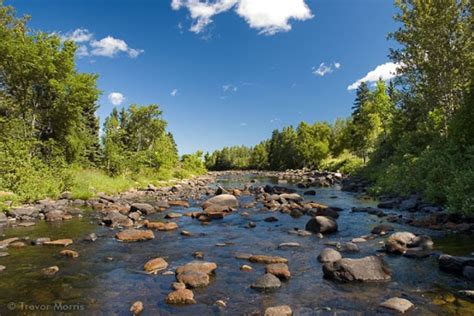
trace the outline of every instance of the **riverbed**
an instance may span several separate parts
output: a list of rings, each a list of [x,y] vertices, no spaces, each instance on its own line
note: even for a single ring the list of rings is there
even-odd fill
[[[66,248],[78,251],[79,257],[74,259],[60,256],[58,247],[28,245],[17,249],[8,249],[8,256],[0,257],[0,265],[7,267],[0,275],[0,313],[4,315],[20,313],[28,314],[33,309],[39,309],[41,313],[52,314],[55,309],[79,314],[130,315],[129,308],[136,300],[144,303],[143,315],[203,315],[216,314],[223,315],[262,314],[268,306],[289,305],[295,315],[391,315],[390,311],[379,306],[381,302],[392,297],[401,297],[409,300],[416,306],[409,311],[408,315],[474,315],[474,304],[458,292],[474,289],[474,283],[459,276],[439,271],[436,254],[420,260],[397,255],[385,255],[384,259],[392,272],[391,281],[370,283],[341,283],[323,278],[322,264],[316,258],[329,241],[345,242],[370,233],[374,226],[384,223],[386,219],[364,213],[351,212],[352,207],[376,206],[377,202],[342,191],[336,186],[316,189],[315,196],[303,196],[305,190],[289,183],[281,185],[296,190],[307,200],[341,208],[337,232],[321,239],[314,235],[300,236],[288,232],[304,228],[309,216],[294,218],[287,214],[266,210],[260,202],[250,208],[240,208],[223,218],[204,225],[198,220],[185,216],[173,219],[179,226],[178,230],[164,232],[156,231],[154,240],[126,243],[117,241],[115,235],[119,229],[99,225],[100,217],[96,211],[86,209],[80,218],[50,223],[42,221],[31,227],[1,227],[2,239],[16,236],[30,241],[43,236],[53,239],[72,238],[75,242]],[[193,254],[197,251],[203,252],[205,261],[215,262],[218,266],[208,286],[192,290],[197,304],[182,306],[168,305],[165,300],[175,279],[174,273],[144,274],[143,264],[152,258],[163,257],[169,264],[168,271],[194,260]],[[236,253],[264,254],[287,258],[292,277],[275,290],[264,292],[254,290],[250,286],[264,271],[264,265],[236,258]],[[471,236],[449,235],[439,232],[389,222],[396,230],[428,235],[434,239],[434,252],[468,256],[474,252],[474,240]],[[241,188],[253,179],[258,180],[255,185],[276,184],[277,178],[256,177],[249,175],[229,175],[221,177],[210,187]],[[379,237],[359,244],[360,252],[343,254],[344,258],[360,258],[381,253],[383,238]],[[148,220],[163,220],[168,212],[182,213],[201,210],[201,200],[189,200],[190,208],[176,207],[147,216]],[[41,269],[50,266],[59,266],[59,272],[51,277],[42,276]],[[254,195],[243,195],[238,198],[241,206],[254,202]],[[99,236],[95,242],[88,242],[83,239],[92,232]],[[299,247],[279,248],[280,243],[299,243]],[[245,263],[254,269],[248,273],[239,269]],[[273,215],[279,221],[269,222],[263,220]],[[190,231],[191,237],[180,234],[181,230]],[[251,220],[256,227],[248,227]],[[220,299],[226,304],[215,304]]]

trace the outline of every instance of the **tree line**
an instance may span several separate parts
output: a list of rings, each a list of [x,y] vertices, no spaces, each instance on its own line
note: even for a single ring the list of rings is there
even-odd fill
[[[33,30],[28,27],[29,17],[17,17],[12,7],[3,5],[0,0],[0,191],[13,192],[24,201],[49,196],[56,196],[73,185],[74,177],[70,170],[93,168],[105,171],[110,176],[147,174],[161,174],[164,178],[171,177],[178,166],[184,166],[197,173],[204,172],[204,166],[196,163],[200,158],[188,155],[180,162],[172,134],[168,132],[159,106],[154,104],[145,106],[131,105],[128,109],[114,110],[106,119],[103,128],[103,133],[99,136],[99,120],[96,115],[100,93],[97,87],[98,75],[78,72],[75,65],[76,44],[71,41],[64,41],[57,35]]]
[[[396,0],[397,14],[393,17],[400,27],[388,36],[397,42],[397,47],[390,49],[389,58],[398,65],[397,77],[388,84],[379,80],[373,89],[363,82],[358,87],[350,118],[337,120],[334,124],[319,122],[312,125],[302,123],[295,129],[291,126],[273,132],[270,139],[266,140],[254,147],[229,147],[206,155],[206,166],[210,169],[264,169],[281,170],[291,168],[317,168],[338,169],[364,177],[371,181],[371,191],[376,194],[391,193],[406,195],[414,193],[422,194],[425,200],[445,204],[454,212],[474,213],[474,121],[473,82],[474,62],[472,2],[468,0],[425,1],[421,0]]]

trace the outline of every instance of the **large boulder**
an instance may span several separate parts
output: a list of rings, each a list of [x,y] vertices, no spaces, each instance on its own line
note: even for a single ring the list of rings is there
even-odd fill
[[[337,231],[338,227],[337,223],[333,218],[325,216],[316,216],[308,221],[305,227],[306,230],[315,233],[320,233],[325,234],[332,233]]]
[[[117,211],[110,211],[102,220],[102,222],[106,225],[112,227],[122,226],[123,227],[128,227],[133,225],[133,223],[131,219],[125,215],[122,214]]]
[[[440,256],[439,256],[438,260],[439,268],[444,271],[457,274],[462,275],[465,268],[465,267],[469,266],[474,267],[474,257],[467,257],[453,256],[444,254]]]
[[[176,272],[176,277],[177,281],[183,283],[187,286],[193,288],[207,286],[210,281],[210,275],[214,272],[217,267],[215,263],[211,262],[197,261],[193,261],[182,266],[177,267]]]
[[[326,278],[344,282],[351,281],[367,282],[376,281],[386,281],[391,279],[391,273],[382,258],[377,256],[370,256],[358,259],[354,259],[344,258],[338,261],[323,264],[323,273]]]
[[[15,208],[8,210],[8,215],[17,219],[24,220],[38,218],[40,214],[39,213],[40,209],[37,207],[33,206],[29,206],[27,207],[23,207]]]
[[[409,232],[397,232],[391,235],[390,235],[385,244],[385,248],[386,252],[391,253],[406,254],[404,253],[410,252],[411,254],[420,252],[425,253],[433,248],[433,243],[430,237],[422,235],[417,236]]]
[[[285,258],[276,256],[258,255],[253,255],[248,258],[248,259],[250,262],[259,263],[271,264],[276,263],[286,263],[289,261]]]
[[[286,279],[284,280],[290,279],[291,275],[287,264],[283,263],[275,263],[273,264],[269,264],[265,267],[265,271],[266,273],[270,273],[281,279]]]
[[[222,207],[226,207],[224,208],[227,209],[237,208],[239,204],[237,199],[234,195],[226,194],[222,194],[213,197],[209,199],[202,204],[203,209],[207,209],[209,206],[213,205],[217,205]]]
[[[168,264],[163,258],[159,257],[160,258],[155,258],[150,260],[144,264],[144,270],[148,273],[156,274],[158,272],[167,268],[168,266]]]
[[[141,213],[147,215],[156,212],[156,208],[150,204],[146,203],[133,203],[130,208],[130,211],[133,212],[140,211]]]

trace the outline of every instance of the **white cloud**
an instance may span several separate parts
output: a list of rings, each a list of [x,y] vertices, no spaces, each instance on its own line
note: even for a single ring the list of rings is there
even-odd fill
[[[339,69],[341,66],[342,65],[338,62],[332,63],[334,64],[325,65],[325,63],[323,61],[317,68],[315,67],[312,68],[312,73],[316,75],[323,76],[324,76],[331,73],[335,70]]]
[[[231,84],[226,84],[222,86],[223,91],[226,92],[236,92],[238,89],[238,87]]]
[[[99,40],[94,39],[94,34],[83,28],[79,28],[60,36],[62,41],[69,40],[74,42],[80,44],[76,53],[78,57],[91,56],[113,57],[120,53],[126,53],[130,58],[135,58],[145,51],[129,47],[127,43],[123,40],[108,36]]]
[[[113,57],[121,52],[127,53],[131,58],[136,58],[140,54],[144,52],[141,50],[130,48],[126,42],[120,39],[117,39],[111,36],[108,36],[98,41],[93,39],[90,43],[90,45],[92,48],[91,54],[96,56]]]
[[[115,106],[118,106],[122,104],[125,100],[125,98],[123,94],[118,92],[113,92],[109,94],[108,97],[109,102]]]
[[[189,31],[200,33],[211,23],[214,16],[235,8],[235,12],[241,17],[244,18],[251,28],[258,29],[261,34],[272,35],[279,32],[291,30],[291,25],[288,20],[292,19],[304,21],[313,17],[311,11],[304,0],[217,0],[212,2],[197,0],[172,0],[171,4],[172,10],[178,10],[184,7],[188,10],[193,21]]]
[[[357,89],[362,82],[375,82],[380,79],[385,80],[383,81],[389,80],[397,76],[397,71],[400,65],[392,62],[389,62],[379,65],[373,70],[369,72],[363,77],[359,79],[347,87],[348,90],[352,90]]]
[[[176,96],[178,92],[178,88],[177,90],[176,88],[172,90],[170,94],[170,95],[174,97],[175,96]]]
[[[64,36],[60,36],[63,41],[69,40],[77,43],[81,43],[90,41],[93,37],[93,34],[88,31],[87,29],[79,28],[71,32],[66,33]]]

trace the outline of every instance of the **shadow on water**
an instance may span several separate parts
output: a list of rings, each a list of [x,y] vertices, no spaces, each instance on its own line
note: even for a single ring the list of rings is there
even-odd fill
[[[35,226],[26,228],[6,228],[3,232],[5,238],[14,236],[34,238],[41,237],[74,239],[74,244],[67,248],[80,252],[80,258],[70,259],[59,256],[61,248],[42,246],[29,246],[19,249],[8,249],[10,256],[0,257],[0,264],[7,267],[0,275],[0,311],[2,315],[12,313],[7,306],[9,302],[33,304],[83,304],[86,313],[127,315],[131,304],[137,300],[142,300],[147,315],[167,315],[176,314],[191,315],[260,313],[267,307],[285,304],[290,305],[296,315],[390,315],[378,307],[381,301],[394,296],[405,297],[417,306],[410,314],[418,315],[472,315],[474,305],[458,296],[458,290],[473,289],[474,284],[458,277],[440,272],[434,257],[419,260],[387,255],[385,259],[393,273],[392,282],[366,284],[349,284],[337,283],[324,279],[321,266],[316,257],[328,241],[346,241],[369,233],[374,226],[386,222],[381,218],[363,213],[350,213],[352,206],[373,206],[375,202],[361,200],[336,188],[318,188],[316,196],[304,198],[344,209],[338,220],[339,232],[322,240],[314,236],[302,237],[287,233],[295,228],[304,228],[309,217],[293,218],[288,215],[264,210],[261,204],[246,210],[250,216],[242,216],[243,209],[206,226],[188,216],[175,219],[180,228],[194,233],[194,237],[181,236],[179,231],[155,232],[155,240],[138,243],[121,243],[114,239],[115,230],[100,226],[93,212],[87,212],[83,218],[54,224],[42,222]],[[171,283],[175,281],[174,275],[146,275],[141,272],[144,262],[155,257],[164,257],[173,269],[192,260],[194,251],[204,251],[206,261],[217,262],[218,268],[208,287],[194,290],[197,305],[179,307],[167,305],[165,299],[170,290]],[[275,291],[262,293],[251,289],[250,284],[264,272],[264,266],[235,258],[236,252],[276,255],[288,258],[292,278]],[[472,236],[445,236],[418,228],[392,224],[399,230],[433,235],[437,249],[447,253],[467,255],[474,251]],[[343,255],[356,258],[375,254],[381,247],[381,238],[361,244],[361,253]],[[219,184],[225,187],[243,187],[253,176],[230,176],[219,180]],[[61,270],[53,277],[42,277],[39,270],[56,264]],[[279,249],[278,245],[284,242],[298,242],[302,247],[291,249]],[[94,243],[82,242],[83,237],[94,231],[100,238]],[[198,209],[199,201],[193,201],[190,209],[174,207],[169,211],[184,212]],[[258,178],[258,185],[275,184],[275,178]],[[248,264],[255,268],[252,272],[243,272],[238,268],[243,264]],[[241,205],[254,201],[253,196],[240,197]],[[215,305],[216,300],[224,300],[228,305],[223,309]],[[275,216],[279,221],[270,223],[263,220],[269,216]],[[168,211],[150,216],[154,219],[162,219]],[[252,230],[245,227],[250,220],[257,224]],[[304,190],[290,184],[284,184],[303,194]],[[218,247],[219,242],[228,244]]]

